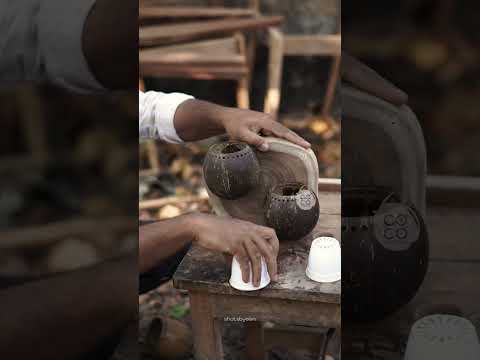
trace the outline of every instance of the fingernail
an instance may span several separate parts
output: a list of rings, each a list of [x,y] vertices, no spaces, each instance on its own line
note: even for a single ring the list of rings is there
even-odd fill
[[[269,149],[269,147],[267,143],[262,143],[259,148],[262,151],[268,151]]]

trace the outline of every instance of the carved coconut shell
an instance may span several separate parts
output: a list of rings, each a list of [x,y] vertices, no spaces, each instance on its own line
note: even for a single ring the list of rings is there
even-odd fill
[[[211,192],[219,197],[230,200],[237,199],[246,195],[258,184],[260,172],[260,168],[258,160],[254,151],[249,145],[239,142],[224,142],[226,143],[215,144],[210,147],[206,155],[203,166],[204,176],[206,184]]]
[[[414,297],[423,281],[427,271],[429,254],[429,245],[427,229],[421,214],[413,207],[411,208],[414,213],[420,228],[419,236],[407,249],[393,250],[386,248],[375,237],[373,215],[387,196],[391,196],[389,189],[377,188],[351,188],[342,190],[342,271],[343,275],[342,286],[342,317],[351,321],[374,321],[382,319],[404,306]],[[399,196],[393,196],[394,201],[399,201]]]
[[[279,240],[298,240],[309,234],[313,229],[317,223],[319,216],[319,204],[318,199],[314,192],[310,190],[304,185],[300,183],[287,183],[275,186],[272,190],[269,197],[266,210],[266,216],[267,224],[275,230]]]

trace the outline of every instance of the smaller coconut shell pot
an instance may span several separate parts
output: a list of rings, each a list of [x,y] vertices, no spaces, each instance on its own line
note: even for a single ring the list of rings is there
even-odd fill
[[[210,147],[206,155],[203,166],[204,178],[207,186],[212,193],[221,198],[232,200],[242,197],[249,193],[254,187],[258,185],[260,172],[260,166],[254,150],[247,144],[239,142],[224,142],[226,143],[215,144]]]
[[[298,240],[309,234],[313,229],[317,223],[319,216],[319,204],[318,199],[314,192],[310,190],[304,185],[300,183],[286,183],[278,185],[273,188],[267,201],[266,214],[267,225],[271,227],[275,230],[279,240]]]

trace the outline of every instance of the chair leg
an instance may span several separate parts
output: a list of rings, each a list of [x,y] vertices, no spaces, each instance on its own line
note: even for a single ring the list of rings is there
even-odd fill
[[[222,344],[222,324],[220,319],[215,319],[213,312],[213,304],[209,294],[205,294],[194,292],[190,292],[190,300],[192,316],[192,322],[194,341],[195,360],[221,360],[224,358]]]
[[[263,326],[262,322],[252,321],[254,322],[246,322],[246,342],[247,360],[265,360],[266,358],[264,346],[264,333]]]
[[[237,104],[239,108],[245,109],[249,109],[250,107],[249,91],[248,78],[246,77],[242,77],[238,82],[236,96]]]
[[[149,164],[151,169],[155,171],[159,171],[161,166],[160,163],[158,155],[158,151],[154,140],[149,140],[145,142]]]
[[[322,116],[326,117],[329,116],[333,102],[336,86],[338,79],[341,59],[340,56],[335,56],[332,63],[326,93],[322,110]]]
[[[281,95],[282,69],[283,69],[283,55],[284,43],[283,34],[277,28],[269,28],[269,37],[268,41],[269,47],[269,54],[268,77],[267,90],[264,102],[264,111],[277,118],[278,114]]]

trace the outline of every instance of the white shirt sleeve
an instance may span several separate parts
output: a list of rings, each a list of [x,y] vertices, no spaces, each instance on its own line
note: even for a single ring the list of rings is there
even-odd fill
[[[15,0],[15,1],[0,1],[0,84],[8,86],[15,82],[24,81],[49,82],[76,92],[92,92],[105,90],[92,74],[85,58],[82,47],[82,34],[86,19],[96,0],[76,0],[72,1],[58,0]]]
[[[180,143],[184,141],[178,135],[174,126],[174,119],[175,113],[179,105],[185,101],[193,98],[192,96],[181,93],[166,93],[151,91],[144,93],[139,91],[139,133],[140,139],[157,139],[172,143]]]

